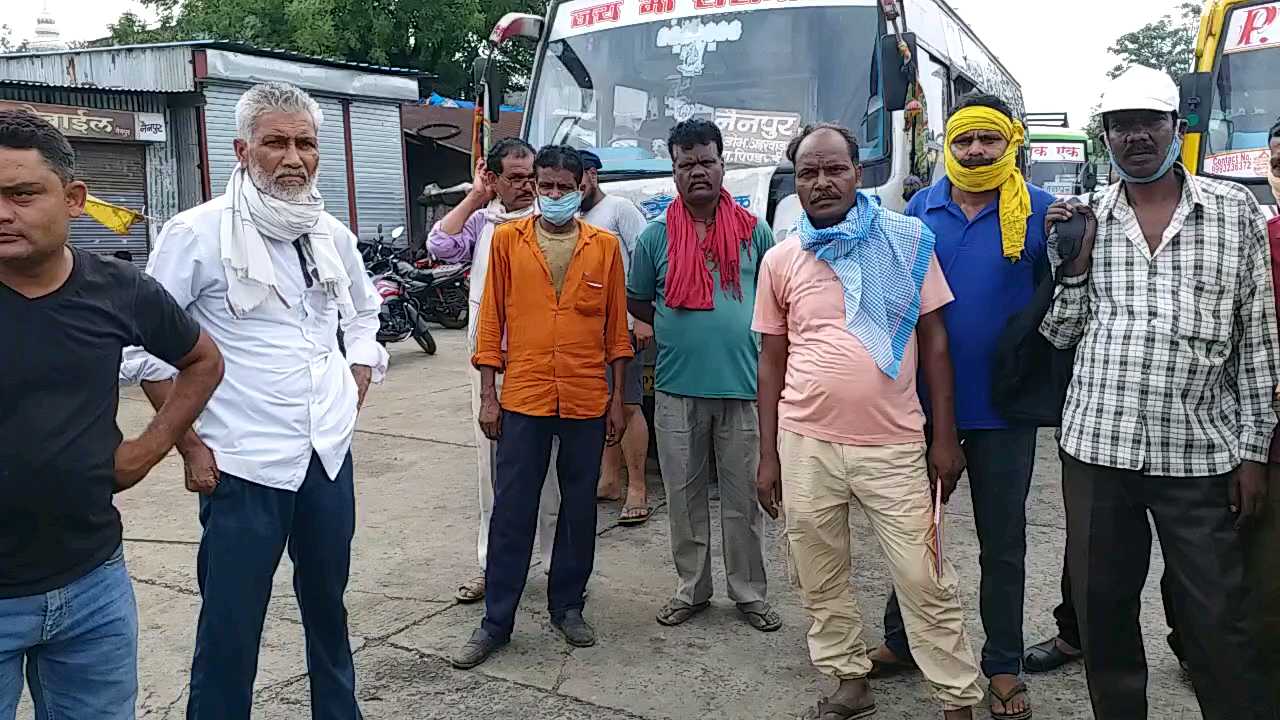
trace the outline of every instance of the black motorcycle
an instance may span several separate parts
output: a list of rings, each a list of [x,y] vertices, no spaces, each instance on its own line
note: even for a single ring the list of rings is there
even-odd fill
[[[467,327],[469,311],[469,264],[427,264],[420,260],[417,264],[400,261],[396,263],[397,273],[407,281],[406,292],[416,300],[425,319],[439,324],[448,329],[458,329]]]
[[[418,302],[408,291],[409,282],[399,274],[397,265],[401,262],[393,249],[384,244],[379,225],[379,234],[372,243],[362,244],[361,252],[375,288],[383,299],[379,314],[380,327],[377,333],[377,340],[384,345],[402,341],[411,336],[428,355],[436,354],[437,344],[430,332]],[[403,231],[403,226],[392,231],[393,241],[399,238]]]

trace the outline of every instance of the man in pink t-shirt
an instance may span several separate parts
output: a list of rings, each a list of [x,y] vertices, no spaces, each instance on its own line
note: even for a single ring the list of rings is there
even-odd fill
[[[807,638],[813,664],[840,681],[836,693],[818,703],[818,720],[862,718],[876,710],[867,676],[872,667],[863,637],[861,617],[850,590],[849,513],[851,501],[859,502],[889,559],[911,646],[948,719],[972,718],[972,707],[982,700],[976,661],[966,632],[956,573],[948,562],[935,557],[932,484],[939,481],[944,501],[953,490],[964,465],[953,416],[953,381],[945,328],[938,310],[954,299],[933,253],[933,234],[918,220],[882,209],[871,197],[857,192],[861,177],[856,139],[844,128],[824,125],[807,128],[787,149],[795,168],[797,193],[805,212],[792,232],[764,256],[759,274],[753,328],[764,336],[759,371],[760,460],[758,490],[762,506],[774,518],[784,505],[787,534],[805,605],[813,622]],[[917,359],[928,383],[933,410],[932,445],[926,454],[925,419],[916,390]]]

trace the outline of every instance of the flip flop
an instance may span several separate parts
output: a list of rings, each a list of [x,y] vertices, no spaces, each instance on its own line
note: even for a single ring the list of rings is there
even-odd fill
[[[628,526],[632,527],[642,525],[647,522],[651,514],[651,510],[646,506],[640,507],[624,507],[619,515],[618,524],[622,526]]]
[[[672,627],[683,624],[696,615],[709,607],[709,601],[704,602],[693,605],[688,605],[672,600],[662,607],[659,611],[656,618],[658,623],[665,626]]]
[[[1010,702],[1018,696],[1023,695],[1027,697],[1028,708],[1020,713],[999,713],[993,708],[989,708],[991,717],[997,720],[1030,720],[1033,716],[1028,689],[1024,682],[1019,682],[1003,695],[993,685],[989,685],[989,693],[1007,709]]]
[[[485,578],[482,576],[473,579],[459,586],[455,594],[455,599],[462,604],[471,604],[482,600],[485,596],[486,585]]]
[[[858,720],[876,715],[877,707],[873,700],[869,705],[858,708],[854,708],[838,703],[833,702],[825,698],[817,704],[816,715],[809,715],[814,720]]]
[[[752,627],[762,632],[774,632],[782,627],[782,619],[778,612],[765,603],[762,608],[757,610],[743,608],[739,605],[738,610]]]

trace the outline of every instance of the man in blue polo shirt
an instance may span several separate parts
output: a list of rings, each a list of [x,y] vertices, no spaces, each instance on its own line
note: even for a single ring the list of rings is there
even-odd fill
[[[1006,103],[992,96],[971,95],[962,99],[947,124],[947,176],[914,196],[905,212],[924,221],[936,235],[936,254],[956,300],[942,310],[955,374],[955,417],[966,457],[976,528],[980,544],[980,610],[987,639],[982,652],[982,670],[990,681],[992,717],[1002,719],[1031,717],[1031,704],[1022,678],[1026,500],[1030,486],[1036,442],[1036,428],[1011,426],[992,404],[992,367],[998,339],[1010,319],[1032,299],[1038,268],[1046,266],[1045,214],[1054,196],[1024,182],[1015,162],[1025,133]],[[914,667],[896,597],[891,595],[885,614],[886,643],[871,654],[878,674]],[[921,386],[921,398],[928,399],[928,392]]]

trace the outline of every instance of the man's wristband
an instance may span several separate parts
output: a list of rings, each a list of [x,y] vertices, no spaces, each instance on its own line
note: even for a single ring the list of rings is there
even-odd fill
[[[1089,277],[1087,273],[1081,275],[1079,280],[1075,282],[1066,282],[1065,277],[1059,280],[1058,284],[1062,287],[1070,289],[1082,287],[1088,283]]]

